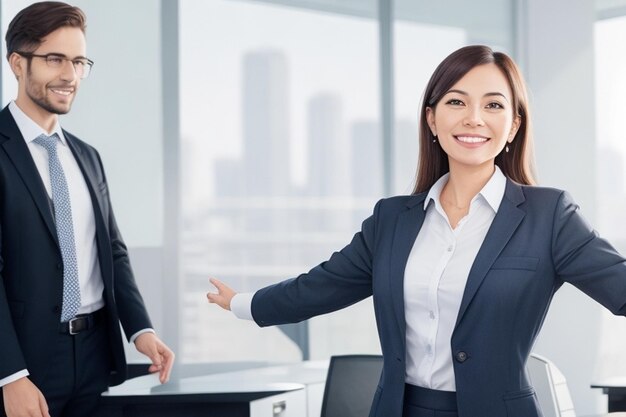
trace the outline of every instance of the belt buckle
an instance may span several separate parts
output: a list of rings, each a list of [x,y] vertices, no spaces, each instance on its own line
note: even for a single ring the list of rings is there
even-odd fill
[[[79,329],[75,330],[74,328],[74,324],[78,325],[80,322],[81,318],[80,317],[77,317],[70,319],[68,323],[69,333],[70,335],[74,335],[78,334],[81,330]]]

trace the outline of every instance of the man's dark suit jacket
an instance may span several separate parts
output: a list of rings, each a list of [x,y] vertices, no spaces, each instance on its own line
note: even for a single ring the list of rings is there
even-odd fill
[[[525,364],[554,294],[564,282],[569,282],[618,315],[626,315],[626,264],[624,259],[586,223],[568,194],[560,190],[518,185],[508,180],[503,200],[470,271],[451,342],[460,417],[541,417],[535,393],[525,372]],[[403,284],[407,259],[425,218],[424,201],[426,193],[381,200],[349,245],[306,274],[259,290],[252,299],[252,314],[258,325],[265,326],[299,321],[345,307],[372,295],[384,362],[383,370],[369,417],[401,417],[406,370],[405,319]]]
[[[7,106],[0,113],[0,375],[0,379],[27,368],[35,385],[43,379],[51,357],[53,342],[59,331],[63,285],[63,263],[48,195],[28,148]],[[112,385],[121,383],[126,377],[126,366],[119,321],[129,337],[138,331],[152,326],[132,273],[127,251],[115,221],[109,198],[107,184],[101,160],[96,150],[64,130],[67,142],[84,176],[90,195],[94,211],[98,257],[105,289],[104,296],[113,367],[110,381]]]

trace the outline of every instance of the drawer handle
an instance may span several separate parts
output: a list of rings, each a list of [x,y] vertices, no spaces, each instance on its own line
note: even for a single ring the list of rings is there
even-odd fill
[[[273,413],[273,417],[280,417],[280,416],[286,409],[286,402],[285,400],[273,403],[272,407]]]

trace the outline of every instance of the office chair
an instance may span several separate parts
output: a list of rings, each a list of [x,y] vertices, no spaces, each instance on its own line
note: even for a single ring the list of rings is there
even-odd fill
[[[369,412],[381,373],[383,364],[382,355],[343,355],[341,356],[331,356],[323,397],[321,417],[367,417]]]
[[[576,417],[576,415],[565,377],[553,363],[545,357],[532,353],[529,358],[526,367],[531,383],[534,386],[539,404],[543,413],[544,417]]]

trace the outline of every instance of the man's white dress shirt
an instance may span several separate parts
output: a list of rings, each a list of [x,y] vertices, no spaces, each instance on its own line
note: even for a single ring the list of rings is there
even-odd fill
[[[80,168],[71,151],[58,121],[51,132],[47,132],[26,115],[15,103],[11,101],[9,109],[27,145],[50,199],[52,198],[48,153],[45,148],[33,142],[41,134],[49,136],[55,133],[59,136],[60,140],[57,146],[57,153],[67,181],[71,205],[79,280],[80,286],[81,306],[77,314],[86,314],[96,311],[104,306],[103,293],[104,287],[101,275],[98,257],[96,238],[95,216],[88,188]]]

